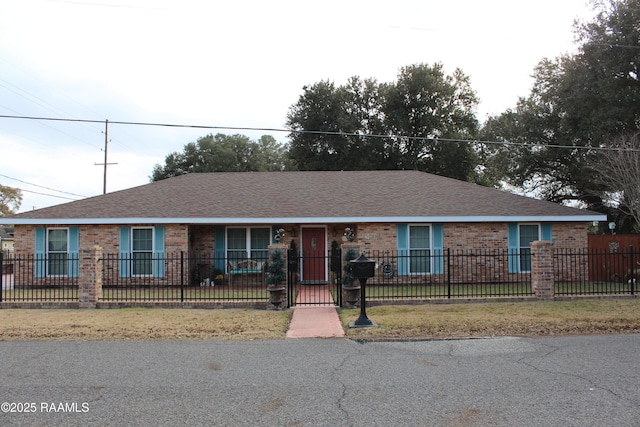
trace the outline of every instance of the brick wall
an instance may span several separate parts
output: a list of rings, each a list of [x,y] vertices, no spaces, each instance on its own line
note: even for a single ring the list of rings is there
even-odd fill
[[[189,250],[194,254],[198,256],[212,256],[215,249],[215,226],[211,225],[190,225],[189,236],[190,240],[189,245]]]
[[[362,249],[366,252],[376,252],[393,251],[397,250],[396,237],[396,225],[391,223],[366,223],[364,224],[357,224],[355,227],[356,242],[360,244]]]
[[[444,247],[451,249],[453,254],[456,250],[505,251],[508,245],[507,223],[495,223],[450,223],[443,226]],[[396,223],[366,223],[364,224],[331,224],[327,226],[328,251],[333,240],[341,244],[345,226],[354,229],[357,243],[366,254],[393,254],[397,249]],[[207,225],[165,224],[165,254],[179,256],[180,253],[210,256],[215,250],[215,225]],[[102,247],[105,255],[119,255],[119,225],[83,225],[79,227],[80,250],[92,248],[96,245]],[[586,248],[588,244],[587,223],[554,223],[552,228],[554,248]],[[493,258],[489,261],[478,258],[469,269],[475,277],[479,274],[492,280],[499,280],[508,273],[508,259]],[[16,225],[15,230],[16,252],[33,255],[35,251],[35,225]],[[287,225],[285,242],[295,241],[300,249],[300,227]],[[166,275],[178,274],[176,262],[166,261]],[[457,275],[463,281],[469,281],[474,278]],[[213,267],[209,266],[207,270],[207,276]],[[557,271],[560,279],[563,272]]]
[[[104,254],[115,254],[119,253],[119,225],[81,225],[79,228],[79,250],[90,249],[97,245],[103,248]],[[184,224],[170,224],[165,226],[165,253],[177,253],[188,250],[188,226]],[[28,225],[17,225],[15,228],[16,251],[32,254],[35,253],[35,230],[36,226]],[[147,225],[140,225],[132,224],[131,227],[147,227]],[[70,225],[59,225],[58,227],[70,227]]]
[[[508,232],[506,223],[454,223],[450,224],[444,224],[444,247],[454,249],[507,249],[508,245]]]
[[[444,246],[449,248],[494,249],[507,248],[507,223],[446,223],[444,227]],[[396,225],[391,223],[367,223],[365,224],[339,224],[331,225],[327,227],[329,245],[334,240],[341,244],[344,228],[348,226],[355,229],[356,239],[364,246],[365,250],[375,251],[396,250]],[[192,250],[198,253],[213,253],[214,245],[214,225],[199,225],[171,224],[165,226],[165,252],[176,252]],[[80,249],[100,245],[105,253],[117,253],[119,249],[119,225],[82,225],[80,229]],[[553,240],[555,247],[586,248],[588,244],[587,231],[588,223],[553,223]],[[16,225],[15,230],[15,246],[17,252],[34,253],[35,235],[35,225]],[[285,241],[296,240],[300,234],[299,227],[287,226]]]
[[[444,238],[444,247],[454,249],[506,249],[508,245],[508,232],[506,223],[445,223],[443,228]],[[389,223],[373,223],[369,224],[356,224],[356,241],[362,244],[367,251],[393,251],[397,249],[396,238],[396,225]],[[588,223],[552,223],[552,238],[556,248],[587,248],[588,242]]]
[[[79,251],[92,250],[97,246],[102,247],[102,253],[106,256],[119,256],[120,246],[120,225],[80,225],[79,230]],[[165,265],[166,277],[179,273],[179,255],[180,251],[188,252],[188,226],[184,224],[165,224],[165,255],[175,255],[174,261],[168,261]],[[16,255],[32,256],[35,254],[35,229],[39,226],[33,225],[15,225]],[[34,281],[38,284],[45,285],[56,279],[48,277],[34,279],[35,274],[32,266],[25,264],[25,268],[16,274],[15,281],[22,284],[23,278],[19,275],[23,275],[26,280]],[[69,284],[76,284],[77,280],[73,278],[68,278]],[[112,277],[119,277],[117,269],[111,272]],[[68,227],[71,225],[56,225],[56,227]],[[147,226],[132,224],[133,227],[138,226],[143,227]],[[117,267],[115,262],[110,265]]]
[[[588,248],[588,223],[554,223],[552,228],[554,248],[571,248],[584,249]]]

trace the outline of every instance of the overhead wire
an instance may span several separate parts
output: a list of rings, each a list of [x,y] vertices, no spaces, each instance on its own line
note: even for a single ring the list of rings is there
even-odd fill
[[[29,185],[41,188],[48,190],[57,192],[78,197],[85,198],[88,196],[81,195],[52,188],[36,184],[30,183],[26,181],[15,178],[2,174],[0,174],[0,177],[2,177],[23,183]]]
[[[306,130],[283,129],[279,128],[245,127],[208,125],[181,124],[146,122],[109,120],[108,123],[114,125],[121,125],[200,129],[242,131],[253,131],[298,134],[324,135],[337,136],[350,136],[374,138],[399,138],[414,141],[434,141],[452,143],[465,143],[530,147],[541,147],[594,150],[603,151],[617,151],[640,152],[640,149],[628,148],[571,145],[536,143],[525,143],[509,141],[491,141],[474,139],[472,140],[467,139],[445,138],[434,136],[416,136],[385,134],[369,134],[345,132]],[[105,123],[106,120],[65,118],[26,116],[0,115],[0,118],[32,120],[60,121],[65,122],[94,123]]]
[[[52,105],[32,94],[30,94],[22,89],[21,89],[1,78],[0,79],[0,86],[4,87],[7,90],[31,102],[55,113],[59,113],[52,109],[53,106],[49,107],[44,104]],[[60,129],[55,128],[45,124],[41,124],[55,131],[74,139],[83,143],[84,144],[88,144],[96,148],[95,145],[91,144],[84,140],[68,133]],[[13,86],[17,91],[7,86],[7,85]],[[30,95],[29,96],[36,99],[31,99],[24,94]],[[35,101],[37,100],[41,101],[42,102]],[[24,92],[25,94],[19,93]],[[3,84],[2,82],[7,83]]]
[[[0,84],[4,88],[27,100],[56,114],[65,115],[73,117],[73,115],[57,107],[28,91],[18,87],[4,79],[0,78]],[[59,91],[57,87],[52,86],[26,70],[4,58],[0,58],[1,61],[26,75],[30,78],[51,89],[51,91],[79,105],[84,109],[93,114],[97,114],[96,112],[87,107],[82,103],[71,97],[66,93]],[[104,149],[77,137],[69,134],[61,130],[46,126],[81,142],[103,151]],[[104,134],[103,130],[89,123],[85,123],[87,129],[91,131]],[[123,144],[120,144],[118,140],[110,137],[108,142],[126,148]],[[123,159],[119,159],[116,152],[116,160],[123,161],[130,164],[132,166],[136,166]],[[15,91],[1,83],[2,81],[16,89]],[[17,114],[16,111],[6,106],[2,107]],[[21,93],[16,92],[16,90],[20,91]],[[51,148],[49,145],[45,147]]]
[[[26,192],[34,194],[42,195],[50,197],[58,198],[63,199],[74,201],[79,200],[77,199],[58,195],[50,194],[39,192],[34,191],[16,187],[13,187],[23,192]]]

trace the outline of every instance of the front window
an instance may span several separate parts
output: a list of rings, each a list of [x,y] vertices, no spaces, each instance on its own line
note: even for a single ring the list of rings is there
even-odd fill
[[[148,276],[153,274],[153,228],[132,228],[132,274],[135,276]]]
[[[521,224],[519,227],[519,242],[520,264],[520,272],[527,272],[531,271],[531,242],[540,240],[539,233],[539,224]]]
[[[227,256],[230,261],[236,261],[249,258],[259,261],[267,261],[267,256],[268,246],[270,242],[270,229],[266,227],[255,227],[249,228],[231,227],[227,229]]]
[[[419,226],[409,226],[409,254],[410,258],[409,269],[410,273],[431,273],[431,249],[430,226],[424,225]]]
[[[52,276],[68,276],[68,229],[56,229],[47,229],[47,252],[46,256],[47,268],[47,275]]]
[[[267,261],[268,246],[270,241],[270,230],[267,228],[252,228],[251,231],[251,259],[262,261]]]

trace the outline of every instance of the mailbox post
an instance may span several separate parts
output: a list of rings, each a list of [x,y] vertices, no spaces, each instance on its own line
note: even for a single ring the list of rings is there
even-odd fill
[[[358,279],[361,285],[360,317],[356,321],[349,324],[349,327],[366,327],[377,326],[377,324],[369,319],[366,314],[366,283],[367,279],[373,277],[375,274],[375,262],[368,259],[363,255],[361,255],[354,260],[350,261],[352,267],[351,269],[351,273],[353,277]]]

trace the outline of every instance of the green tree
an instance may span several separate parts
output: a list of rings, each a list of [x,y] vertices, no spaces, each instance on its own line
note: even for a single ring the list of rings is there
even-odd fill
[[[368,135],[383,133],[378,95],[378,86],[375,80],[362,80],[358,77],[352,77],[346,85],[337,87],[332,82],[322,81],[303,88],[304,92],[299,99],[290,109],[287,116],[287,126],[291,131],[289,156],[298,170],[358,170],[395,168],[394,160],[389,158],[385,145],[385,138],[372,138]]]
[[[4,216],[8,216],[13,214],[20,208],[22,201],[22,193],[20,189],[6,186],[0,185],[0,217]]]
[[[610,146],[621,134],[634,134],[640,125],[640,86],[638,68],[640,45],[640,3],[636,0],[610,0],[594,2],[597,14],[593,21],[586,23],[576,23],[574,27],[577,39],[581,44],[578,53],[559,57],[553,60],[543,59],[534,70],[535,81],[529,96],[520,99],[515,109],[489,119],[483,128],[481,138],[487,140],[504,140],[517,144],[498,147],[483,147],[485,158],[489,159],[495,177],[501,175],[505,182],[532,191],[549,200],[560,202],[576,202],[595,210],[606,212],[603,182],[598,176],[598,171],[591,167],[601,154],[598,148]]]
[[[478,123],[474,113],[479,100],[471,87],[469,78],[460,69],[456,69],[452,75],[446,75],[442,64],[437,63],[432,66],[421,64],[404,67],[399,71],[397,82],[382,85],[380,89],[385,128],[388,134],[393,136],[393,148],[400,153],[399,168],[422,170],[464,180],[469,179],[477,163],[471,146],[467,143],[444,142],[443,139],[466,139],[474,137],[478,129]]]
[[[458,69],[450,76],[444,73],[442,64],[427,65],[422,64],[401,68],[396,82],[380,84],[373,79],[363,80],[354,76],[342,87],[326,80],[304,88],[304,93],[288,112],[287,125],[292,131],[290,157],[298,169],[315,170],[417,169],[468,180],[477,164],[477,157],[470,144],[438,141],[438,138],[464,138],[476,135],[478,124],[473,113],[478,101],[467,77]]]
[[[259,171],[272,171],[285,169],[287,164],[286,147],[278,143],[272,136],[264,135],[256,142],[243,135],[208,134],[194,142],[186,144],[182,152],[173,152],[166,156],[164,165],[155,165],[152,173],[151,180],[156,181],[188,173],[209,172],[236,172]]]

